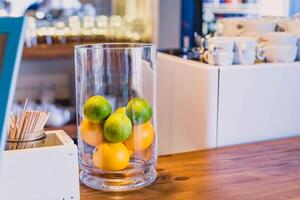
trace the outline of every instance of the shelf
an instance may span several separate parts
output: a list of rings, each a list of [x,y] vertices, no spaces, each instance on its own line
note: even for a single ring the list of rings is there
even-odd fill
[[[74,57],[74,46],[80,44],[87,44],[102,43],[100,42],[85,42],[81,43],[61,44],[46,45],[44,44],[29,48],[25,46],[23,50],[23,54],[22,58],[26,60],[50,59],[63,59],[61,58],[73,59]],[[116,41],[104,41],[108,43],[114,43],[118,41]],[[119,41],[119,43],[122,42],[130,43],[132,41]],[[148,43],[148,40],[144,42]]]
[[[204,7],[203,5],[204,10],[209,10],[216,14],[258,14],[258,4],[254,3],[233,3],[235,4],[229,3],[220,4],[212,3],[204,3]]]
[[[27,48],[29,47],[24,47],[23,54],[23,59],[43,59],[62,58],[73,58],[74,52],[74,48],[75,44],[69,44],[65,45],[40,45],[36,47]]]

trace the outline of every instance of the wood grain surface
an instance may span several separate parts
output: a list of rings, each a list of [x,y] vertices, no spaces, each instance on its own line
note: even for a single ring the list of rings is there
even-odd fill
[[[91,189],[81,184],[81,200],[102,200],[106,199],[117,200],[129,199],[133,200],[146,199],[169,199],[173,200],[182,199],[208,200],[215,199],[228,199],[232,200],[239,199],[244,200],[253,199],[258,200],[262,199],[267,200],[271,200],[300,199],[300,138],[291,138],[278,140],[216,149],[163,156],[159,157],[157,169],[158,173],[158,178],[153,184],[143,189],[135,191],[120,193],[107,193]]]

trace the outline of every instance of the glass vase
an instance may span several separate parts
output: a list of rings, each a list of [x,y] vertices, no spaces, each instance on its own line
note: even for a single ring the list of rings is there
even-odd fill
[[[156,178],[157,144],[156,117],[156,48],[151,44],[125,43],[106,43],[102,44],[80,45],[75,47],[76,104],[77,126],[80,171],[80,179],[86,185],[93,188],[108,191],[123,191],[132,190],[146,186],[153,182]]]

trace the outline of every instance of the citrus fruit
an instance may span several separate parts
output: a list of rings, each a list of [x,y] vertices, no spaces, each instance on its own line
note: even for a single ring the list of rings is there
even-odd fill
[[[124,114],[126,115],[126,107],[121,107],[117,109],[116,108],[115,113]]]
[[[151,118],[152,114],[152,109],[149,103],[145,100],[141,98],[134,98],[130,100],[126,108],[126,112],[127,116],[131,119],[133,123],[144,123],[148,121]]]
[[[146,149],[153,143],[154,139],[154,129],[151,123],[149,122],[147,122],[143,124],[138,124],[133,126],[133,131],[129,138],[124,142],[128,149],[136,152],[137,151],[142,151]]]
[[[93,155],[93,161],[95,166],[100,169],[105,170],[113,170],[111,171],[121,170],[125,169],[128,166],[130,157],[132,153],[133,152],[129,151],[123,143],[110,143],[106,142],[101,144],[96,148],[96,149]]]
[[[81,123],[80,128],[80,132],[82,140],[88,144],[92,146],[96,146],[100,144],[103,138],[102,134],[102,129],[100,125],[101,124],[95,123],[90,121],[85,118],[84,118]]]
[[[84,109],[84,114],[87,119],[94,122],[99,123],[110,115],[112,111],[112,107],[107,99],[102,96],[92,96],[85,102]]]
[[[108,117],[104,124],[104,137],[110,142],[114,142],[114,143],[118,142],[122,142],[127,139],[130,135],[132,130],[132,124],[130,120],[126,115],[117,113],[114,113]]]

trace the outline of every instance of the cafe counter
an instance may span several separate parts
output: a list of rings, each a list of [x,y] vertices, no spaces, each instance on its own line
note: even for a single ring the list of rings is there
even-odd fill
[[[237,199],[273,199],[299,199],[300,195],[300,137],[291,138],[229,147],[169,155],[160,156],[157,165],[158,176],[155,182],[147,187],[136,191],[117,193],[107,193],[91,189],[81,184],[80,192],[82,200],[110,199],[114,200],[133,199],[137,200],[142,199],[171,199],[175,200],[184,199],[210,200],[217,199],[223,200],[228,199],[232,200]]]

